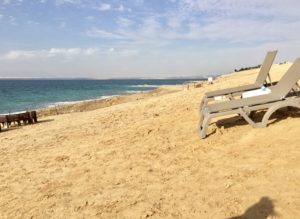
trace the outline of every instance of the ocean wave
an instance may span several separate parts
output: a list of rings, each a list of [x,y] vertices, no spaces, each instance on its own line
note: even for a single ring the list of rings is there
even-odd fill
[[[130,94],[143,93],[143,91],[137,91],[129,90],[124,92],[127,94]]]
[[[102,96],[98,98],[88,99],[84,100],[72,101],[64,101],[52,103],[49,104],[45,107],[55,107],[67,105],[71,105],[81,103],[91,102],[94,101],[107,99],[113,97],[118,96],[120,95],[111,95],[107,96]]]
[[[0,116],[9,115],[20,114],[21,113],[25,113],[28,111],[17,111],[15,112],[11,112],[3,114],[0,114]]]
[[[128,87],[137,88],[155,88],[160,86],[162,85],[153,85],[146,84],[142,85],[131,85]]]

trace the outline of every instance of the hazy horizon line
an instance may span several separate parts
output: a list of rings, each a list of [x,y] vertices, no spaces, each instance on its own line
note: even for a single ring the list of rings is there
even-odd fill
[[[41,80],[39,79],[48,80],[54,80],[52,79],[61,80],[130,80],[134,79],[143,80],[159,80],[178,79],[204,79],[211,76],[192,76],[194,77],[189,76],[187,77],[124,77],[106,78],[102,78],[84,77],[0,77],[0,80],[21,80],[19,79],[28,80]],[[213,76],[216,77],[218,76]]]

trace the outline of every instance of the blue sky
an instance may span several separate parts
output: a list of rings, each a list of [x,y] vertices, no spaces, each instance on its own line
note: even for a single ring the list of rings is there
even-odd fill
[[[232,0],[110,0],[0,0],[0,77],[82,77],[105,78],[128,77],[156,77],[156,78],[212,75],[229,72],[236,68],[260,64],[267,50],[279,49],[277,61],[293,60],[300,55],[300,16],[299,12],[300,1],[296,0],[281,1],[277,0],[254,0],[250,1]]]

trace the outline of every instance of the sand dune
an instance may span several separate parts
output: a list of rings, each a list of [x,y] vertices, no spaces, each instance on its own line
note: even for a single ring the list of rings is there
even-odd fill
[[[180,86],[174,87],[173,92],[162,95],[133,99],[109,107],[83,112],[78,112],[41,118],[41,122],[35,125],[12,129],[0,133],[0,218],[7,218],[225,218],[300,218],[300,137],[299,133],[300,111],[284,109],[276,113],[277,120],[265,129],[253,129],[238,116],[215,121],[209,126],[208,138],[201,140],[198,136],[196,130],[200,100],[204,92],[211,90],[250,83],[256,78],[257,69],[223,76],[212,85],[205,84],[200,88],[183,91]],[[290,65],[273,65],[271,72],[274,79],[278,79]]]

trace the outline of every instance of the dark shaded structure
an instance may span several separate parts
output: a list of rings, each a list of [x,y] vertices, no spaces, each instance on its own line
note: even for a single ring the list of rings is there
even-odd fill
[[[260,202],[256,203],[247,209],[243,215],[232,217],[226,219],[266,219],[269,217],[267,216],[276,215],[276,213],[274,209],[274,205],[272,200],[268,197],[263,197],[258,201]]]
[[[36,111],[32,111],[28,112],[28,111],[26,112],[22,112],[13,114],[3,115],[0,116],[0,132],[1,130],[1,126],[6,126],[8,129],[11,125],[12,124],[16,124],[19,126],[22,124],[27,125],[25,124],[30,124],[37,123],[37,115]]]

